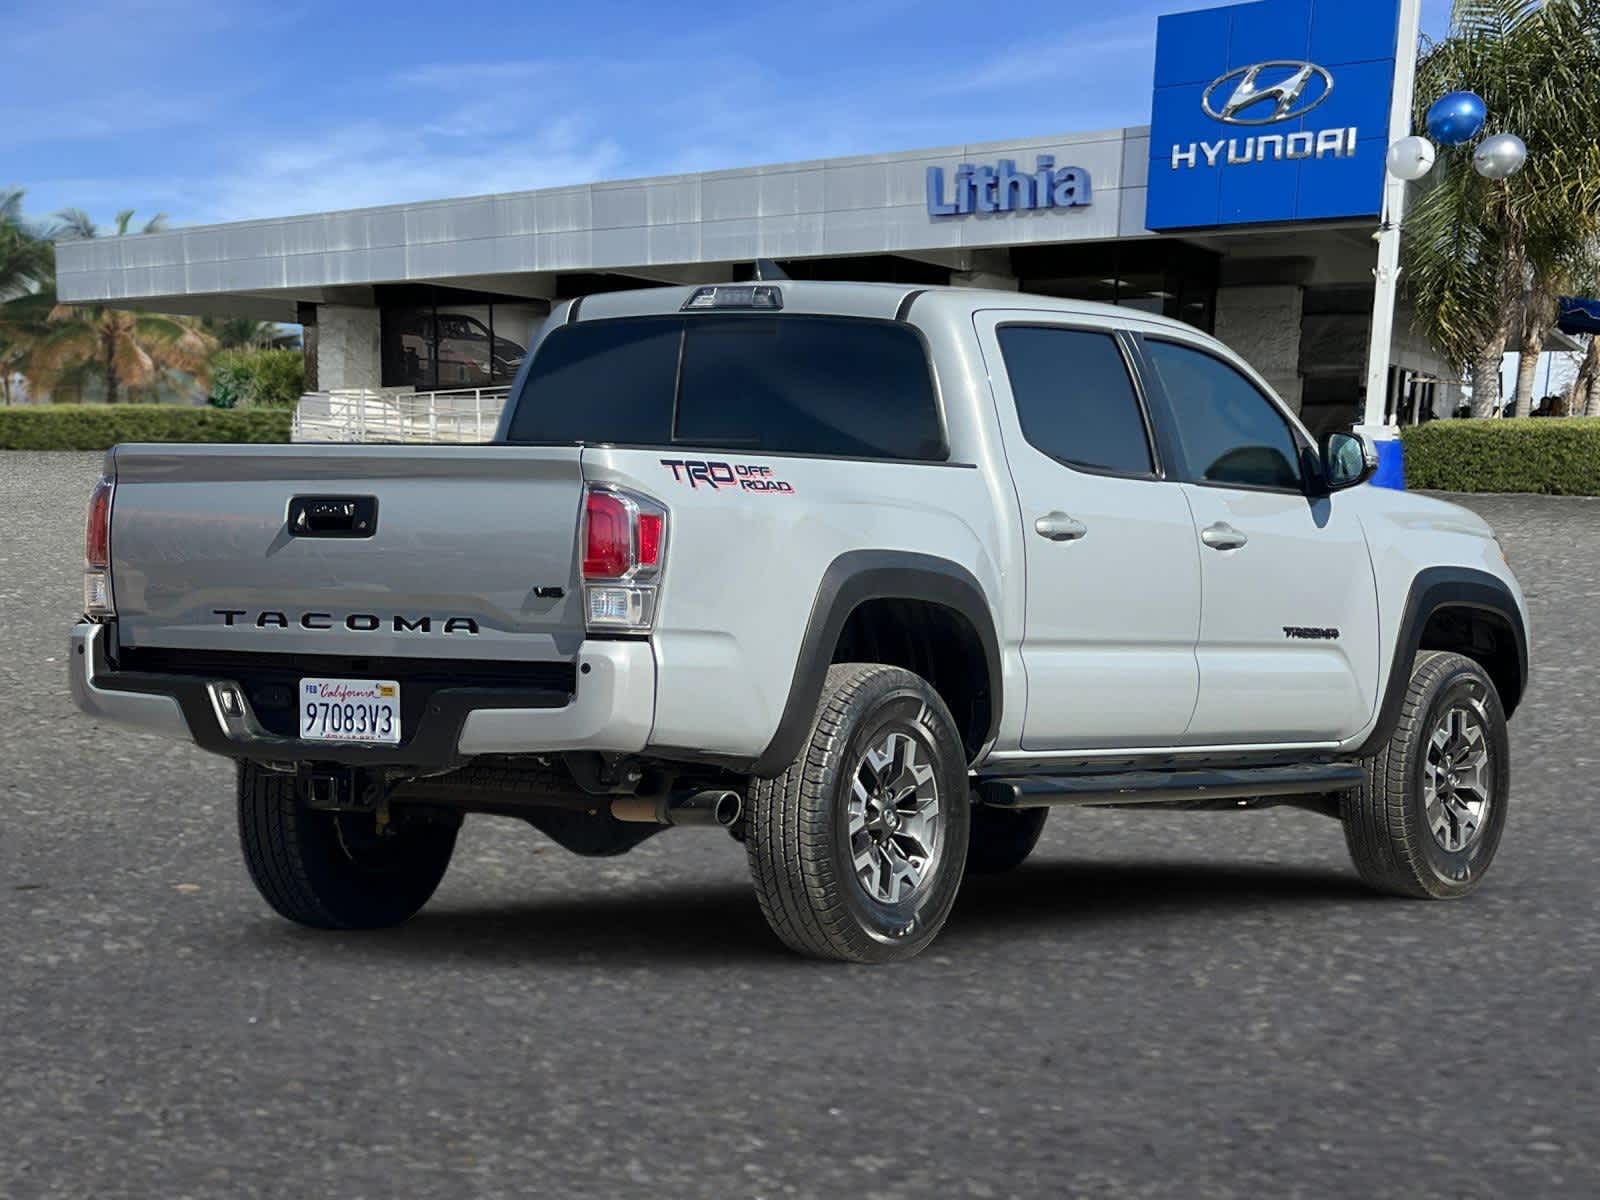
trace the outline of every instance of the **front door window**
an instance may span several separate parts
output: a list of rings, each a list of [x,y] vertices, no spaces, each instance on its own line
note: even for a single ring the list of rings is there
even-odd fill
[[[1290,428],[1274,405],[1239,371],[1210,354],[1178,343],[1148,339],[1145,345],[1168,397],[1179,444],[1192,474],[1205,483],[1302,491],[1298,445]]]

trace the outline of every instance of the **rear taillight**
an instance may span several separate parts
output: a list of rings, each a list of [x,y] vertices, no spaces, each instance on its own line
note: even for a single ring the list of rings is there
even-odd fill
[[[586,495],[583,573],[586,579],[621,579],[632,565],[632,536],[631,517],[628,504],[618,493],[591,489]]]
[[[659,567],[660,558],[665,529],[665,516],[659,513],[649,512],[641,512],[639,516],[638,553],[638,562],[641,567]]]
[[[84,581],[84,613],[92,618],[101,620],[115,615],[110,583],[110,528],[114,483],[108,478],[101,478],[96,484],[90,498],[86,523]]]
[[[650,498],[612,486],[592,484],[586,488],[582,537],[586,624],[594,632],[649,632],[653,624],[659,578],[666,552],[667,510]]]

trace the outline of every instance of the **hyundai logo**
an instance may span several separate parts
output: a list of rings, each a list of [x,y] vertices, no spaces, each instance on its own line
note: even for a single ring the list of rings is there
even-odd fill
[[[1333,76],[1325,69],[1312,63],[1292,60],[1274,60],[1236,69],[1214,80],[1202,94],[1202,107],[1208,116],[1225,123],[1250,126],[1265,125],[1291,119],[1311,111],[1328,98],[1333,88]],[[1273,81],[1264,86],[1260,82],[1263,72]],[[1226,98],[1219,107],[1215,100],[1224,93]],[[1263,108],[1270,102],[1270,111]],[[1225,90],[1231,84],[1231,93]]]

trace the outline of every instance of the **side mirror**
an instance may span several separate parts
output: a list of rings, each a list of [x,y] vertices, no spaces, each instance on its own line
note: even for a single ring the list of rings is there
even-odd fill
[[[1343,490],[1367,482],[1378,470],[1378,451],[1375,443],[1367,434],[1351,432],[1334,432],[1324,435],[1321,449],[1322,471],[1324,484],[1328,492]]]

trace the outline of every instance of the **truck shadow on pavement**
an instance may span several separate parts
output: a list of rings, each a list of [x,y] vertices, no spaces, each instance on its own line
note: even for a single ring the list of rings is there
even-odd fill
[[[493,964],[542,963],[557,965],[728,965],[734,961],[808,964],[787,952],[767,928],[751,890],[741,885],[632,889],[621,895],[531,901],[490,907],[427,910],[399,929],[371,934],[325,935],[304,931],[295,936],[300,949],[351,957],[415,962],[420,959]],[[1122,922],[1137,922],[1153,932],[1170,923],[1212,920],[1222,923],[1243,912],[1296,906],[1340,907],[1374,898],[1354,877],[1333,870],[1203,863],[1079,863],[1033,862],[1006,876],[969,878],[934,953],[981,941],[990,945],[1055,931],[1065,936]],[[250,936],[282,945],[285,934],[282,924],[262,922]]]
[[[1036,862],[1007,874],[966,879],[944,936],[950,939],[991,937],[1051,928],[1098,927],[1129,920],[1154,926],[1177,919],[1213,918],[1220,922],[1242,912],[1258,909],[1282,910],[1298,904],[1328,907],[1375,898],[1354,875],[1336,870],[1214,862],[1149,863],[1104,861],[1092,863]]]

